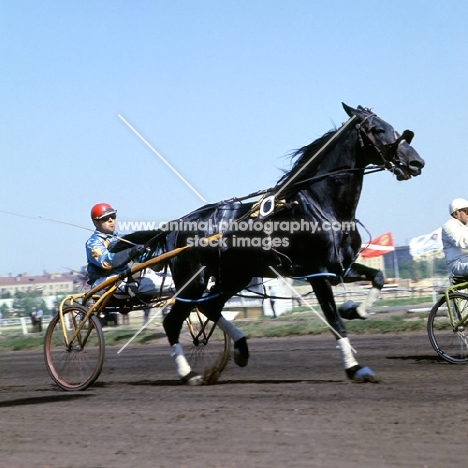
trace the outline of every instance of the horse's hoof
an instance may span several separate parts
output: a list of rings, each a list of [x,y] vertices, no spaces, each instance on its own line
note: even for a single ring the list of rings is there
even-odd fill
[[[348,301],[347,301],[338,308],[339,313],[341,317],[347,320],[351,320],[358,319],[364,320],[368,317],[361,316],[358,311],[358,305],[354,302],[350,300]]]
[[[186,384],[186,385],[195,386],[201,385],[203,384],[203,380],[202,376],[197,373],[193,371],[190,371],[187,375],[181,378],[182,382]]]
[[[240,367],[244,367],[248,365],[249,353],[247,342],[245,336],[234,343],[234,363]]]
[[[356,383],[378,383],[381,381],[369,367],[362,367],[357,365],[345,370],[349,379]]]

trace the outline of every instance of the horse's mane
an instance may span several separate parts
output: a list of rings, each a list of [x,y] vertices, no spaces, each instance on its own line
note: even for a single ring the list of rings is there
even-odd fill
[[[320,163],[328,151],[323,151],[315,157],[314,157],[322,148],[335,134],[338,130],[331,130],[308,145],[302,147],[292,152],[290,156],[291,160],[295,160],[291,170],[284,173],[277,183],[276,188],[280,188],[294,178],[294,183],[298,183],[315,175]]]

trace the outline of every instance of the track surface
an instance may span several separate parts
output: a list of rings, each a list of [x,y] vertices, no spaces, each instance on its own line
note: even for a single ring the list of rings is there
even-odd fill
[[[188,387],[178,383],[165,339],[146,345],[131,345],[118,355],[118,347],[107,347],[103,372],[95,385],[84,392],[65,392],[54,386],[46,371],[41,352],[0,352],[0,466],[72,468],[117,467],[266,467],[270,468],[315,467],[337,468],[413,467],[442,468],[466,465],[468,414],[468,366],[455,366],[439,360],[424,333],[411,334],[350,336],[360,363],[374,369],[382,379],[381,384],[353,384],[347,381],[331,335],[249,340],[252,357],[248,367],[241,369],[230,362],[219,383],[210,386]]]

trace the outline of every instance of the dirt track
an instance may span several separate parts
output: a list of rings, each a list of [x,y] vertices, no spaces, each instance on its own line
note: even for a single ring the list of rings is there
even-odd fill
[[[107,347],[105,368],[95,385],[84,392],[65,392],[54,386],[46,371],[41,352],[6,352],[0,354],[0,429],[0,465],[14,467],[253,467],[334,467],[415,467],[442,468],[465,465],[468,426],[467,403],[468,366],[456,366],[440,361],[432,350],[425,333],[412,334],[351,336],[351,342],[357,350],[359,363],[371,366],[383,380],[380,384],[352,384],[346,380],[331,335],[250,340],[252,356],[248,367],[240,370],[231,362],[219,382],[213,386],[191,387],[180,385],[176,378],[165,339],[145,346],[130,346],[117,356],[117,348]]]

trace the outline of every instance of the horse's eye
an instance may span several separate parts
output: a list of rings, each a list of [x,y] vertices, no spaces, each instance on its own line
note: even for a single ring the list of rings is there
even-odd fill
[[[384,134],[385,132],[385,130],[383,128],[379,127],[374,127],[372,130],[374,134],[378,135],[380,134]]]

